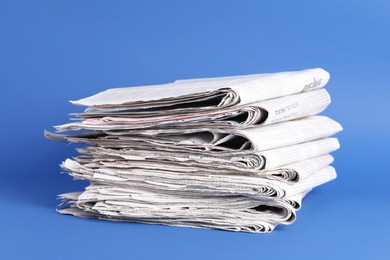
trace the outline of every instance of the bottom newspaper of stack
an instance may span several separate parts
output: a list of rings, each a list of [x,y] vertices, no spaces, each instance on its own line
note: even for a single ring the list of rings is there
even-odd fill
[[[129,131],[103,132],[96,131],[70,135],[60,135],[46,132],[46,136],[53,139],[64,139],[70,142],[84,142],[91,145],[77,150],[83,155],[64,161],[61,166],[75,178],[90,181],[90,186],[83,192],[77,192],[60,195],[63,202],[59,209],[60,213],[117,221],[125,221],[194,227],[212,228],[235,231],[258,232],[270,232],[279,224],[292,224],[295,220],[297,211],[301,208],[302,200],[313,188],[336,178],[336,172],[330,165],[334,158],[328,154],[339,148],[338,139],[328,137],[341,130],[341,125],[327,118],[319,116],[252,129],[245,132],[256,131],[257,137],[252,136],[250,145],[243,146],[229,145],[215,146],[221,138],[226,140],[226,136],[213,132],[213,147],[206,142],[199,132],[176,135],[160,136],[154,131],[133,132]],[[274,131],[284,127],[285,131]],[[307,128],[299,128],[299,123]]]

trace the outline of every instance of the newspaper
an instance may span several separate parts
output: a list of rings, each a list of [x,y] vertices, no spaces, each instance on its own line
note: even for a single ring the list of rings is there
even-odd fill
[[[216,173],[225,173],[255,175],[266,175],[270,178],[279,178],[290,181],[298,181],[309,174],[314,170],[318,169],[325,164],[329,164],[334,160],[331,156],[327,154],[339,148],[339,144],[337,138],[326,138],[318,140],[300,144],[259,152],[235,155],[218,155],[200,154],[177,152],[165,152],[149,150],[104,148],[94,146],[77,149],[83,156],[76,157],[76,161],[83,165],[90,167],[108,167],[126,169],[141,169],[155,170],[163,168],[173,172],[191,173],[205,171]],[[66,168],[67,164],[62,164]]]
[[[185,209],[185,207],[173,208],[168,216],[164,214],[166,210],[147,210],[143,211],[137,203],[137,210],[131,211],[128,206],[117,207],[115,208],[105,202],[91,202],[87,203],[79,202],[79,197],[66,194],[63,197],[64,201],[70,203],[70,207],[58,210],[60,213],[73,215],[79,217],[92,218],[96,218],[104,220],[117,221],[124,221],[153,224],[159,224],[175,226],[198,228],[208,228],[232,231],[238,231],[258,233],[264,233],[273,231],[277,224],[272,223],[256,218],[256,209],[245,213],[245,210],[229,210],[224,207],[215,209],[213,211]]]
[[[116,221],[125,221],[182,226],[214,228],[234,231],[259,232],[270,232],[279,224],[292,224],[296,218],[296,213],[299,209],[302,199],[310,190],[303,190],[290,198],[270,199],[265,197],[261,199],[230,194],[216,193],[209,195],[202,192],[192,192],[180,190],[175,191],[160,189],[156,190],[156,186],[142,186],[138,185],[122,187],[106,184],[93,183],[83,192],[70,193],[59,195],[65,205],[70,203],[71,207],[60,208],[58,212],[83,217],[90,217]]]
[[[119,110],[166,109],[172,110],[199,109],[221,108],[234,106],[248,104],[316,89],[324,87],[330,78],[329,73],[322,69],[317,68],[300,71],[278,73],[249,75],[243,76],[197,79],[177,81],[173,83],[158,85],[110,89],[86,98],[71,102],[76,105],[89,106],[89,111],[94,110]]]
[[[179,130],[174,128],[161,130],[151,130],[145,129],[141,131],[125,130],[118,131],[118,129],[93,132],[85,134],[62,135],[48,132],[44,133],[48,138],[60,140],[65,139],[71,142],[86,142],[104,147],[142,147],[146,149],[154,149],[190,151],[224,152],[236,152],[261,151],[290,145],[318,139],[330,136],[342,130],[341,125],[327,117],[321,116],[314,116],[275,124],[262,127],[239,129],[232,129],[228,130],[216,128],[206,128]]]
[[[106,167],[101,167],[97,168],[90,165],[82,165],[75,161],[68,159],[61,166],[77,179],[83,179],[96,182],[109,183],[121,186],[132,186],[130,185],[146,186],[150,185],[170,190],[184,190],[189,191],[216,194],[217,192],[250,196],[263,197],[279,197],[292,196],[297,194],[304,190],[310,189],[327,182],[335,178],[336,174],[333,168],[328,166],[315,173],[310,174],[300,181],[295,183],[281,182],[272,178],[264,178],[260,175],[251,175],[222,173],[214,174],[206,171],[187,173],[171,171],[167,169],[157,170],[152,170],[141,168],[137,169],[133,169]]]
[[[71,114],[73,122],[56,126],[56,132],[45,131],[45,136],[50,139],[88,145],[76,148],[79,155],[62,163],[61,168],[76,180],[86,180],[91,183],[84,191],[67,193],[58,196],[63,201],[58,210],[62,214],[116,221],[123,221],[260,233],[272,231],[277,225],[293,223],[305,197],[311,190],[336,178],[336,171],[331,165],[334,159],[330,153],[340,148],[337,138],[330,137],[342,130],[341,124],[327,117],[318,115],[332,102],[329,93],[323,88],[329,80],[329,73],[320,68],[300,71],[213,78],[182,80],[160,85],[111,89],[71,103],[87,107],[84,112]]]
[[[226,128],[233,127],[246,127],[271,124],[317,114],[323,111],[331,102],[330,96],[325,89],[318,89],[297,94],[249,104],[219,109],[209,110],[180,111],[175,110],[155,111],[135,111],[131,110],[125,111],[108,110],[102,111],[90,111],[73,114],[80,118],[74,118],[81,121],[57,126],[56,129],[61,132],[72,130],[88,129],[92,130],[117,129],[130,128],[135,129],[139,128],[162,127],[169,126],[189,128],[198,126]]]

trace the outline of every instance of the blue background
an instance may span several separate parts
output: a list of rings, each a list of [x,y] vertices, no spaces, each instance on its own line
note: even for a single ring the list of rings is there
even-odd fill
[[[0,76],[1,98],[0,245],[0,259],[130,258],[193,259],[240,259],[323,258],[390,259],[389,192],[390,175],[387,165],[389,161],[389,116],[390,30],[389,1],[210,1],[36,1],[0,0]],[[322,66],[332,74],[328,87],[334,102],[325,113],[342,123],[345,129],[339,136],[342,149],[334,153],[338,179],[317,189],[307,197],[295,223],[290,226],[280,226],[273,233],[263,235],[137,224],[115,223],[64,216],[55,212],[57,194],[82,189],[86,183],[73,181],[69,176],[60,173],[58,164],[66,158],[75,155],[74,146],[43,139],[43,130],[68,121],[68,113],[82,110],[71,105],[66,101],[83,97],[108,88],[125,86],[163,83],[182,78],[206,77],[305,69]]]

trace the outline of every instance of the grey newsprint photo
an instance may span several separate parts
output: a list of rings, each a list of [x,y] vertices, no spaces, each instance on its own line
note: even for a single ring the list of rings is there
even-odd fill
[[[72,122],[56,126],[54,132],[45,131],[46,138],[73,143],[84,143],[88,145],[78,149],[79,155],[75,158],[63,160],[61,167],[76,179],[88,180],[91,184],[84,190],[59,195],[63,202],[59,208],[60,213],[107,220],[134,222],[261,233],[270,232],[279,224],[289,224],[293,223],[305,197],[312,189],[336,178],[336,171],[330,164],[334,161],[330,153],[339,148],[338,140],[331,136],[342,130],[340,124],[325,116],[318,115],[331,103],[330,94],[323,88],[331,77],[325,70],[319,68],[299,71],[214,78],[179,80],[169,84],[110,89],[92,96],[71,102],[76,105],[85,106],[84,112],[72,114]]]

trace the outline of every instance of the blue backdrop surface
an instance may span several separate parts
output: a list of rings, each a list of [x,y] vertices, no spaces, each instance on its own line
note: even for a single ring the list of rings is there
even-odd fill
[[[389,119],[390,29],[390,1],[341,1],[337,0],[317,1],[199,1],[36,1],[0,0],[0,55],[1,119],[0,222],[0,259],[117,259],[121,258],[140,259],[146,258],[169,259],[279,259],[285,258],[326,259],[332,257],[358,259],[390,259],[389,193],[389,143],[390,125]],[[334,153],[338,179],[315,190],[306,199],[295,223],[289,226],[280,226],[271,234],[251,234],[139,224],[115,223],[64,216],[55,212],[57,194],[82,189],[87,183],[72,181],[70,177],[61,173],[58,164],[64,159],[75,155],[74,146],[43,139],[43,130],[67,121],[68,113],[81,111],[67,102],[112,87],[163,83],[183,78],[207,77],[306,69],[323,66],[333,76],[327,87],[334,102],[324,114],[333,117],[344,126],[344,131],[338,135],[342,148]]]

